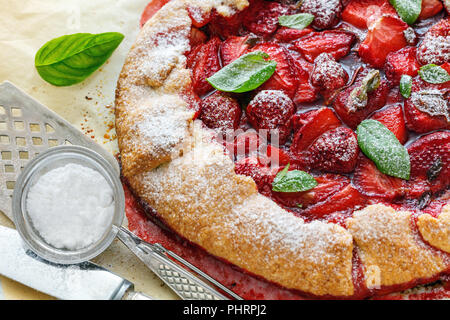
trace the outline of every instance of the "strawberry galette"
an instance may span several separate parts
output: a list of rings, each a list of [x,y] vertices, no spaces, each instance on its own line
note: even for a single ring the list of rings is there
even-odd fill
[[[313,0],[291,1],[235,0],[168,0],[151,2],[143,18],[143,27],[127,58],[117,86],[116,125],[124,181],[149,214],[178,236],[248,275],[302,296],[321,298],[364,298],[382,295],[445,279],[450,272],[450,106],[450,18],[441,0]]]

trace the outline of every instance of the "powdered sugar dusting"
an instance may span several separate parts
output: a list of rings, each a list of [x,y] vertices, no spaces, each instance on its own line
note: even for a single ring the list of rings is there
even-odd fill
[[[313,25],[321,29],[330,28],[339,21],[340,14],[343,8],[340,0],[303,0],[301,7],[302,12],[310,13],[315,16],[313,23]]]
[[[444,36],[438,36],[431,33],[427,33],[424,38],[422,42],[418,48],[417,53],[418,60],[423,64],[442,64],[450,60],[450,35]]]
[[[405,283],[420,278],[429,278],[438,274],[444,270],[446,266],[441,257],[426,249],[426,247],[418,241],[411,228],[411,212],[396,211],[392,208],[381,204],[369,206],[354,213],[353,218],[349,219],[348,224],[349,230],[353,236],[358,247],[362,261],[366,267],[365,271],[366,281],[369,287],[374,288]]]
[[[441,91],[434,89],[430,90],[424,90],[417,92],[413,92],[411,95],[411,103],[419,110],[428,114],[432,116],[444,116],[450,124],[449,104],[449,100],[445,98]]]

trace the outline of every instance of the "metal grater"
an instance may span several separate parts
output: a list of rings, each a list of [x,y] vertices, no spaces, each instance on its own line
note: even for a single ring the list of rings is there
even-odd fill
[[[108,152],[62,118],[9,82],[5,82],[0,85],[0,210],[12,220],[12,195],[16,181],[25,165],[38,154],[52,147],[63,145],[80,145],[92,149],[104,157],[113,167],[119,176],[120,168],[115,158]],[[240,297],[174,253],[157,244],[146,243],[124,228],[120,228],[118,238],[173,290],[183,299],[196,300],[221,300],[228,299],[207,283],[208,282],[219,288],[235,299],[241,299]],[[200,280],[197,276],[201,277],[207,281]]]
[[[82,133],[68,122],[9,82],[0,83],[0,210],[12,220],[11,200],[16,180],[26,163],[40,153],[52,147],[62,145],[80,145],[92,149],[103,156],[116,170],[120,175],[120,169],[118,163],[112,155]]]

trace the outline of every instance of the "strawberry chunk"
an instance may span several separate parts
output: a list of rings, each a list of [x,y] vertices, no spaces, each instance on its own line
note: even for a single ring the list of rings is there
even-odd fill
[[[193,27],[200,28],[208,24],[211,20],[211,13],[209,12],[205,12],[200,8],[196,7],[192,7],[188,5],[187,8],[188,14],[191,19]]]
[[[319,89],[310,83],[310,74],[313,69],[313,65],[305,60],[301,55],[301,54],[295,51],[290,51],[291,55],[293,58],[293,66],[295,67],[298,84],[293,100],[296,105],[304,103],[310,103],[315,101],[318,99]]]
[[[251,51],[262,51],[266,53],[270,56],[270,59],[277,62],[276,70],[272,77],[257,89],[260,90],[282,90],[291,98],[293,97],[298,85],[298,81],[296,77],[296,70],[293,64],[293,59],[287,49],[275,43],[264,43],[254,46]]]
[[[279,28],[274,37],[277,41],[287,43],[301,38],[313,32],[313,29],[309,27],[302,29],[295,29],[286,27],[283,27]]]
[[[248,49],[250,47],[248,43],[249,36],[240,37],[236,36],[231,36],[223,42],[220,48],[220,54],[222,61],[222,65],[225,66],[232,62],[244,54]]]
[[[375,113],[371,118],[380,122],[388,128],[397,138],[401,144],[405,144],[408,138],[408,133],[406,127],[405,121],[403,115],[403,111],[401,105],[397,104],[397,105],[390,106],[382,110]]]
[[[252,129],[239,134],[236,138],[233,145],[230,147],[234,148],[229,150],[234,153],[236,158],[241,159],[247,156],[256,154],[261,144],[266,144],[260,138],[255,130]]]
[[[228,130],[233,130],[237,129],[241,115],[241,109],[239,103],[234,99],[221,92],[216,91],[216,92],[202,100],[202,105],[200,117],[199,117],[208,128],[217,129],[224,134]]]
[[[416,58],[416,47],[406,47],[397,51],[389,53],[386,59],[385,69],[386,77],[390,80],[393,85],[399,85],[400,81],[402,75],[408,75],[413,77],[417,75],[420,65]]]
[[[350,129],[343,127],[339,127],[323,133],[313,144],[309,150],[308,155],[308,160],[311,167],[328,172],[341,173],[349,173],[353,171],[357,163],[359,150],[356,134]]]
[[[321,88],[321,93],[326,100],[333,96],[334,92],[338,89],[346,85],[349,77],[342,65],[335,61],[331,55],[327,53],[320,54],[315,60],[313,71],[311,75],[311,83],[315,86]]]
[[[361,155],[353,176],[353,183],[360,192],[368,196],[374,197],[378,197],[390,200],[403,196],[404,192],[404,182],[402,179],[393,177],[386,175],[379,171],[374,163],[369,159]]]
[[[315,18],[312,23],[315,28],[322,29],[329,29],[333,27],[338,24],[343,8],[341,0],[303,0],[300,9],[302,12],[309,13],[315,16]]]
[[[381,80],[379,87],[371,92],[367,93],[367,99],[365,105],[360,106],[354,103],[352,95],[355,89],[361,86],[363,79],[368,75],[368,70],[364,70],[359,73],[354,84],[342,91],[337,95],[333,105],[336,112],[345,124],[346,124],[351,128],[355,130],[359,123],[368,117],[372,113],[385,105],[389,92],[389,88],[387,83],[385,80]]]
[[[166,4],[172,0],[151,0],[147,5],[144,10],[141,16],[140,23],[141,28],[149,19],[153,17],[154,14],[158,11]]]
[[[192,84],[195,92],[201,96],[213,90],[213,87],[205,80],[220,70],[220,63],[218,54],[221,43],[220,38],[214,37],[205,44],[201,44],[193,48],[187,57],[187,65],[192,71]]]
[[[232,15],[227,17],[221,15],[214,10],[211,14],[211,18],[209,23],[207,26],[209,31],[212,36],[218,36],[223,39],[225,39],[229,37],[238,35],[241,29],[242,25],[243,17],[246,11],[247,10],[239,11]]]
[[[289,6],[276,2],[262,1],[258,1],[250,6],[245,15],[243,21],[244,26],[251,32],[258,35],[267,37],[275,33],[278,27],[278,18],[283,15],[289,15],[292,11]]]
[[[287,193],[277,192],[273,192],[273,196],[276,201],[288,207],[298,207],[300,204],[303,210],[310,206],[320,202],[324,201],[328,198],[342,189],[350,183],[350,181],[347,177],[338,175],[330,174],[325,174],[325,175],[314,177],[318,184],[315,188],[304,192]]]
[[[428,183],[432,191],[435,192],[446,189],[450,186],[450,132],[445,131],[443,132],[436,132],[420,138],[408,147],[408,152],[410,156],[411,166],[411,181],[424,181]]]
[[[287,165],[292,161],[288,153],[282,149],[276,147],[272,145],[267,145],[263,144],[259,149],[259,161],[263,164],[265,164],[272,168]]]
[[[418,19],[422,20],[427,19],[439,13],[443,8],[443,4],[438,0],[422,0],[422,9]]]
[[[359,55],[363,60],[365,62],[376,68],[382,68],[385,63],[387,55],[391,52],[397,51],[406,46],[407,42],[404,34],[404,30],[408,29],[408,25],[400,19],[389,16],[383,16],[370,25],[366,38],[361,44],[358,51]]]
[[[271,195],[271,186],[273,179],[273,172],[266,166],[260,163],[256,156],[252,156],[239,160],[235,164],[235,170],[236,174],[248,176],[252,178],[256,184],[259,192],[266,195]]]
[[[425,35],[423,40],[418,48],[417,53],[417,58],[420,63],[424,65],[429,64],[435,64],[440,65],[446,62],[450,61],[450,18],[441,19],[441,20],[430,28]]]
[[[408,129],[420,133],[424,133],[440,129],[450,129],[450,118],[448,106],[449,102],[447,95],[450,89],[449,84],[444,84],[438,85],[426,83],[418,77],[413,80],[412,91],[410,98],[406,99],[404,103],[404,109],[406,122]]]
[[[191,27],[190,40],[190,44],[192,48],[204,43],[207,42],[208,38],[208,37],[205,33],[198,29],[193,27],[192,29]]]
[[[359,191],[350,184],[349,184],[339,191],[328,197],[323,201],[312,206],[306,209],[302,214],[309,216],[312,218],[320,218],[326,215],[342,212],[340,213],[352,211],[365,205],[367,201],[366,197],[362,195]]]
[[[291,148],[292,153],[298,156],[305,156],[305,151],[313,144],[316,139],[324,133],[341,125],[340,120],[335,115],[331,109],[324,107],[323,108],[306,112],[301,114],[296,114],[293,118],[294,136]]]
[[[303,54],[306,59],[307,60],[312,63],[323,52],[331,54],[336,61],[347,55],[356,39],[354,34],[346,31],[342,31],[326,30],[328,31],[315,32],[294,42],[296,49]]]
[[[291,99],[284,93],[278,90],[265,90],[258,93],[252,100],[247,107],[246,112],[249,121],[255,129],[259,130],[263,129],[268,131],[268,136],[273,140],[279,138],[279,144],[283,144],[287,140],[292,128],[292,117],[296,109]]]
[[[367,29],[373,21],[377,19],[382,16],[389,16],[398,17],[395,8],[391,6],[388,0],[351,0],[344,10],[342,14],[342,20],[343,20],[359,28],[363,29]]]

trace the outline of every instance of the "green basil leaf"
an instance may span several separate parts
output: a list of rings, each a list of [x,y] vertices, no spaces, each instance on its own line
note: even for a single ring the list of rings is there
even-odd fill
[[[408,75],[402,75],[400,82],[400,87],[399,85],[400,92],[404,98],[408,98],[411,96],[412,84],[412,77]]]
[[[317,186],[317,182],[312,176],[305,172],[297,170],[288,171],[290,166],[288,164],[282,171],[278,173],[274,180],[272,184],[272,190],[276,192],[301,192],[306,191],[312,189]]]
[[[375,120],[363,120],[357,129],[357,133],[358,143],[363,153],[374,162],[379,170],[383,173],[391,176],[409,180],[410,176],[410,159],[407,150],[398,140],[394,134],[381,123]]]
[[[287,27],[297,29],[303,29],[310,25],[314,19],[314,15],[307,13],[299,13],[301,14],[288,15],[280,16],[279,19],[279,25]]]
[[[410,25],[414,23],[416,21],[420,14],[422,9],[422,0],[390,0],[391,5],[392,4],[403,21]]]
[[[450,81],[450,76],[446,70],[441,67],[434,64],[427,64],[429,65],[422,66],[419,70],[419,74],[422,79],[427,82],[434,84],[439,84],[444,83]]]
[[[42,78],[46,81],[56,86],[67,86],[79,83],[83,81],[102,65],[103,65],[121,43],[124,38],[123,34],[115,32],[95,34],[82,33],[67,35],[53,39],[40,48],[35,57],[35,67]]]
[[[256,51],[244,55],[223,68],[206,80],[216,89],[220,91],[240,93],[254,90],[265,82],[272,76],[275,71],[277,65],[276,61],[266,60],[269,56],[268,54],[261,51]]]

